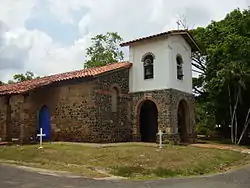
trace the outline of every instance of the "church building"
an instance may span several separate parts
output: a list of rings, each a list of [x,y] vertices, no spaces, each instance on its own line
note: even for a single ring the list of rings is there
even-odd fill
[[[192,143],[195,139],[195,101],[192,92],[192,75],[191,54],[200,50],[190,33],[186,30],[173,30],[123,43],[122,47],[129,46],[129,61],[123,62],[111,63],[105,66],[57,74],[23,82],[0,86],[0,139],[8,141],[17,140],[21,143],[28,143],[35,139],[36,135],[41,127],[46,136],[43,138],[48,141],[68,141],[101,143],[138,141],[147,142],[156,142],[158,138],[157,133],[161,130],[164,134],[163,138],[165,142],[184,143]]]

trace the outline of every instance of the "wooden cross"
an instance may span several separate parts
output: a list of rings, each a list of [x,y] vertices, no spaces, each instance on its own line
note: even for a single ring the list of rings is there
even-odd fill
[[[38,149],[42,149],[43,148],[42,145],[42,138],[47,135],[43,133],[43,129],[41,127],[40,129],[40,133],[36,135],[40,138],[40,145]]]

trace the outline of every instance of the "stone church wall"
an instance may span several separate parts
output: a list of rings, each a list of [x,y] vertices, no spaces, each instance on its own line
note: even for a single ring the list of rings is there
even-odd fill
[[[132,126],[130,118],[131,111],[130,106],[131,99],[129,93],[129,70],[127,69],[119,71],[99,77],[97,81],[98,85],[95,91],[96,111],[96,124],[94,132],[96,132],[96,141],[101,142],[117,142],[132,141]],[[113,87],[117,88],[118,92],[117,112],[112,112],[111,107],[112,109],[111,91]]]
[[[75,141],[88,141],[90,138],[90,128],[95,122],[95,107],[93,93],[94,84],[90,81],[91,82],[85,82],[74,84],[58,86],[52,86],[42,89],[38,89],[33,92],[27,97],[26,104],[26,109],[27,109],[29,118],[26,119],[26,134],[26,138],[35,134],[38,126],[38,121],[39,111],[44,105],[48,107],[50,112],[51,118],[52,140]]]
[[[8,124],[9,132],[11,133],[10,137],[17,139],[21,138],[20,137],[21,126],[24,122],[23,121],[23,112],[22,105],[24,101],[24,97],[21,95],[15,95],[11,97],[9,102],[10,112],[10,119]]]
[[[6,127],[8,133],[5,135],[12,138],[17,138],[21,141],[28,142],[35,137],[38,129],[38,117],[39,111],[45,104],[49,109],[51,117],[52,140],[79,141],[88,141],[90,138],[89,127],[95,123],[95,114],[94,91],[92,82],[82,82],[75,84],[64,84],[64,85],[41,88],[22,95],[11,95],[9,102],[9,113],[7,112],[7,108],[6,97],[0,97],[0,134],[3,135]],[[6,125],[6,119],[8,114],[9,114],[9,122],[7,127]]]
[[[76,83],[65,83],[61,85],[40,88],[23,95],[15,95],[10,97],[9,102],[5,96],[0,97],[0,137],[6,139],[7,137],[18,138],[25,142],[36,135],[38,128],[38,114],[40,109],[45,105],[49,108],[51,116],[52,140],[88,142],[97,142],[101,143],[108,142],[140,141],[139,119],[139,108],[141,103],[145,100],[150,100],[154,102],[158,109],[158,128],[165,132],[164,140],[168,140],[178,143],[180,139],[177,126],[177,113],[179,101],[183,99],[187,102],[190,110],[190,126],[188,129],[189,137],[191,141],[195,138],[194,125],[194,97],[190,94],[171,89],[142,92],[129,94],[129,70],[121,70],[119,71],[104,75],[88,81],[80,81]],[[118,96],[117,111],[112,113],[111,89],[114,87],[118,88]]]
[[[14,95],[10,97],[9,106],[8,107],[6,98],[7,97],[0,97],[0,138],[6,130],[10,131],[5,136],[7,135],[12,138],[18,138],[23,142],[29,142],[37,136],[39,111],[43,106],[47,106],[50,112],[51,118],[51,123],[52,141],[68,141],[91,142],[102,142],[129,141],[131,138],[131,123],[129,122],[128,115],[131,109],[128,109],[130,98],[128,94],[128,79],[129,70],[122,70],[120,71],[114,72],[89,80],[77,80],[44,87],[45,88],[40,88],[21,95]],[[111,112],[111,96],[110,90],[114,85],[119,89],[118,104],[118,111],[114,113]],[[9,117],[8,126],[6,126],[7,113]],[[9,108],[9,114],[6,110]]]
[[[193,95],[176,90],[172,89],[165,90],[158,90],[143,92],[132,93],[133,101],[133,109],[132,113],[133,125],[133,135],[134,141],[140,141],[139,115],[140,105],[143,101],[147,100],[151,100],[156,104],[158,111],[158,129],[165,132],[163,139],[166,141],[170,141],[175,143],[179,143],[180,137],[178,131],[178,124],[177,117],[178,105],[180,100],[184,99],[188,104],[190,112],[190,120],[188,130],[188,135],[190,142],[194,142],[195,134],[194,130],[195,128],[195,124],[194,120],[195,118],[195,114],[194,110],[195,108],[194,99]]]
[[[0,136],[1,140],[5,139],[6,137],[6,122],[7,106],[6,104],[7,100],[5,96],[1,96],[3,97],[0,97]]]
[[[7,96],[1,96],[0,99],[0,136],[2,140],[6,140],[19,139],[21,134],[21,126],[23,122],[22,117],[22,113],[23,113],[22,109],[23,97],[22,95],[15,95],[11,97]]]

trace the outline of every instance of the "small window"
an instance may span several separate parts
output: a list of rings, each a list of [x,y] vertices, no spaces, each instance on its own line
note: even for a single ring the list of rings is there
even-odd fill
[[[115,87],[113,87],[111,91],[111,103],[112,107],[111,108],[112,112],[117,112],[118,100],[118,89]]]
[[[144,79],[152,79],[154,76],[154,57],[151,55],[147,55],[144,59],[143,61],[144,65],[143,63],[144,69]]]
[[[177,79],[179,80],[183,80],[184,75],[183,72],[183,60],[181,56],[179,55],[178,54],[176,58],[177,66]]]

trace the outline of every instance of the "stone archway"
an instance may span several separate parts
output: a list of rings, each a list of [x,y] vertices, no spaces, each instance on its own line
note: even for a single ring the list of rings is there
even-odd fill
[[[144,100],[139,106],[139,124],[141,137],[141,141],[144,142],[156,142],[156,136],[158,129],[158,112],[156,104],[153,101],[149,100]]]
[[[182,100],[179,102],[177,115],[178,127],[178,131],[180,138],[180,142],[183,143],[189,142],[189,137],[188,132],[190,125],[190,115],[188,103],[184,100]]]

